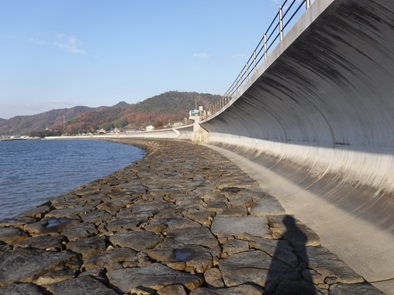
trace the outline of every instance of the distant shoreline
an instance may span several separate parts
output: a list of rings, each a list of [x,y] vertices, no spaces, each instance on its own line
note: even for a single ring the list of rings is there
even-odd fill
[[[25,140],[38,140],[36,139],[30,139],[18,138],[10,139],[12,138],[8,138],[6,139],[0,139],[0,141],[10,141]]]

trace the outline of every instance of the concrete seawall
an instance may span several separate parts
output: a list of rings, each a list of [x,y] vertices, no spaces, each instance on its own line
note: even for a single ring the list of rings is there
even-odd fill
[[[240,155],[246,169],[258,164],[251,173],[260,180],[261,185],[280,200],[287,210],[294,213],[319,233],[325,243],[353,267],[372,281],[393,279],[394,253],[393,249],[394,213],[394,98],[394,2],[389,0],[321,0],[315,2],[297,23],[244,87],[221,112],[200,125],[209,132],[208,144],[224,149],[228,156],[235,158]],[[360,262],[360,256],[368,258]],[[333,211],[326,211],[329,205]],[[326,206],[319,208],[323,202]]]

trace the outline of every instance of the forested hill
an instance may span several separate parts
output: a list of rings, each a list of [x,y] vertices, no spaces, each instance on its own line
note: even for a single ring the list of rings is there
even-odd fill
[[[95,109],[91,108],[82,106],[76,106],[76,107],[64,109],[57,109],[35,115],[27,116],[18,116],[5,120],[0,121],[0,136],[9,135],[28,135],[34,131],[43,131],[52,128],[57,125],[61,126],[66,118],[72,118],[76,117],[85,112],[89,112]]]
[[[171,91],[147,99],[135,105],[134,111],[139,113],[164,114],[179,114],[177,113],[191,110],[195,108],[195,100],[197,100],[197,104],[205,107],[209,106],[213,102],[215,102],[221,97],[217,95],[204,94],[193,92],[183,92]]]
[[[110,107],[106,107],[92,108],[81,106],[65,109],[59,109],[46,112],[31,116],[19,116],[6,120],[0,119],[0,136],[21,135],[43,136],[67,134],[71,135],[91,132],[95,133],[99,130],[103,129],[109,131],[116,128],[121,129],[127,129],[142,130],[148,125],[152,125],[159,129],[179,121],[183,122],[188,116],[188,111],[195,108],[195,102],[198,106],[202,105],[206,108],[219,99],[220,95],[215,95],[203,93],[170,91],[147,99],[136,104],[129,104],[126,102],[122,102]]]

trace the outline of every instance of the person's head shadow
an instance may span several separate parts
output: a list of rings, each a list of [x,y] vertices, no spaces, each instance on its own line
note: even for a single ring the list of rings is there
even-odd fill
[[[278,241],[272,259],[268,273],[265,288],[265,294],[272,295],[316,295],[317,293],[312,280],[312,276],[308,268],[309,262],[306,246],[308,239],[307,235],[297,226],[296,220],[291,215],[285,215],[281,221],[285,228],[285,230]]]

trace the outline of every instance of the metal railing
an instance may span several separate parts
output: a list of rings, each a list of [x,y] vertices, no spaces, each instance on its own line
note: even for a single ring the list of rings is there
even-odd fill
[[[226,92],[221,98],[221,99],[208,109],[208,117],[213,115],[222,109],[234,96],[251,76],[256,72],[258,67],[266,60],[268,55],[279,42],[283,40],[285,30],[292,22],[296,16],[299,16],[309,8],[312,0],[285,0],[261,39],[239,74],[235,80]]]

